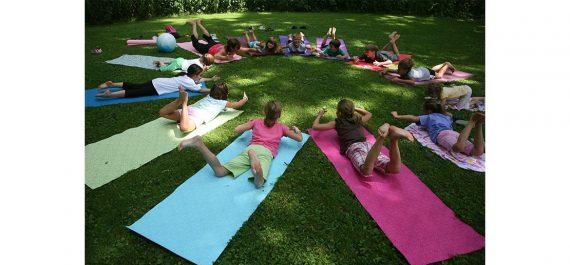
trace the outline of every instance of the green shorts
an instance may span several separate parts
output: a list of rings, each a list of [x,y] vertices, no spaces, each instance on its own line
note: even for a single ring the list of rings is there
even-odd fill
[[[169,72],[177,70],[179,70],[182,68],[182,64],[185,60],[186,59],[180,57],[175,59],[168,64],[162,66],[158,69],[162,72]]]
[[[234,158],[230,161],[223,165],[228,171],[230,171],[234,178],[242,174],[251,168],[250,162],[248,154],[247,155],[248,150],[253,150],[257,156],[260,161],[261,166],[263,171],[263,178],[267,181],[267,177],[273,157],[271,151],[265,147],[261,145],[250,145],[240,154]]]

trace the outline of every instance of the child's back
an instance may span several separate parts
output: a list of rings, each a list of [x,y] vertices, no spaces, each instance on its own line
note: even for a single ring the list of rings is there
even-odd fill
[[[264,119],[260,118],[251,121],[252,127],[252,139],[249,145],[261,145],[265,147],[270,150],[273,156],[276,156],[281,139],[288,129],[286,125],[276,122],[270,127],[266,126]]]
[[[341,147],[340,149],[343,154],[347,151],[348,147],[354,143],[358,142],[362,142],[367,141],[364,134],[362,125],[359,123],[347,118],[335,118],[336,125],[335,123],[335,129],[338,135],[340,142]]]

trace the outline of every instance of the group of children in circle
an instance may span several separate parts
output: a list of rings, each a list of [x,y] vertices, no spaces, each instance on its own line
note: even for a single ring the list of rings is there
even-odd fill
[[[251,38],[244,32],[250,47],[242,47],[238,39],[229,39],[225,46],[213,39],[200,20],[189,20],[193,33],[190,37],[195,48],[202,56],[197,59],[189,60],[178,58],[170,62],[155,61],[156,66],[162,71],[183,70],[177,76],[169,78],[157,78],[141,84],[107,81],[98,87],[103,91],[95,96],[102,97],[134,97],[156,95],[178,91],[180,97],[161,108],[159,112],[160,116],[178,123],[180,131],[187,133],[212,120],[226,108],[238,109],[249,101],[246,92],[239,101],[228,101],[229,87],[224,83],[215,83],[211,89],[201,88],[201,81],[218,81],[220,77],[205,78],[201,75],[217,60],[230,60],[237,53],[257,52],[265,55],[269,53],[283,53],[284,48],[294,54],[302,54],[312,50],[311,44],[305,44],[303,33],[290,34],[288,44],[280,48],[272,37],[264,42],[258,42],[253,33]],[[375,143],[371,143],[366,140],[363,126],[372,118],[372,113],[362,108],[357,108],[351,100],[343,99],[338,102],[335,119],[321,124],[321,119],[326,112],[324,108],[318,112],[312,126],[313,130],[324,130],[335,129],[339,137],[341,153],[349,159],[355,168],[364,177],[370,176],[374,170],[395,175],[400,171],[401,159],[398,144],[399,140],[413,141],[414,138],[410,132],[388,123],[382,124],[377,130],[378,134]],[[280,102],[273,100],[266,103],[264,107],[265,117],[251,120],[234,128],[237,135],[252,129],[252,139],[247,148],[239,155],[223,165],[198,136],[182,141],[178,147],[179,151],[190,147],[199,151],[218,177],[230,175],[237,177],[251,168],[256,188],[262,187],[266,180],[272,160],[277,154],[281,138],[285,136],[300,142],[302,138],[301,130],[295,126],[291,127],[279,122],[282,111]],[[472,98],[470,86],[443,87],[439,84],[430,84],[427,89],[428,96],[423,107],[424,115],[401,115],[395,111],[391,112],[392,118],[416,123],[426,128],[432,141],[447,150],[461,153],[472,156],[481,156],[484,152],[483,124],[485,120],[484,114],[475,112],[460,133],[453,130],[453,117],[447,110],[447,99],[458,99],[457,109],[468,109],[483,98]],[[454,66],[447,62],[430,69],[423,67],[413,68],[413,61],[408,59],[399,61],[397,71],[399,77],[392,81],[403,83],[439,78],[448,71],[455,71]],[[367,45],[363,55],[351,59],[364,61],[379,66],[387,67],[397,60],[399,52],[395,41],[401,36],[396,31],[389,35],[390,42],[381,49],[374,45]],[[336,27],[328,30],[317,56],[330,56],[340,59],[348,59],[348,55],[341,51],[340,44],[336,38]],[[205,98],[192,105],[188,105],[188,95],[187,90],[207,94]],[[388,157],[379,151],[387,138],[390,142]],[[198,42],[197,26],[201,28],[206,44]],[[474,129],[474,142],[469,142],[469,136]],[[109,87],[123,88],[121,90],[112,92]],[[334,37],[329,43],[325,44],[328,36]]]

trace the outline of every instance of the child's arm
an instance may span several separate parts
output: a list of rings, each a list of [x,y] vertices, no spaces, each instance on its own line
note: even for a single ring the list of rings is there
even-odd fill
[[[412,80],[404,79],[397,77],[393,77],[395,78],[390,79],[390,81],[404,84],[415,85],[415,82]]]
[[[206,94],[210,93],[210,89],[202,88],[197,92]]]
[[[315,130],[326,130],[335,128],[336,124],[336,120],[335,122],[334,120],[327,123],[322,124],[321,125],[320,120],[326,111],[324,108],[320,110],[315,119],[312,125],[312,128]]]
[[[442,109],[443,110],[445,111],[447,107],[447,98],[442,98],[441,97],[440,102]]]
[[[217,75],[216,75],[211,78],[202,77],[200,80],[200,82],[215,81],[217,81],[221,78]]]
[[[367,123],[371,118],[372,117],[372,113],[369,112],[362,108],[355,108],[355,112],[359,113],[362,117],[362,121],[363,123]]]
[[[285,133],[285,137],[286,136],[290,138],[299,142],[301,142],[303,138],[301,131],[295,126],[293,126],[293,129],[287,129]]]
[[[410,115],[400,115],[396,112],[398,111],[392,111],[391,114],[395,119],[402,120],[410,122],[412,122],[416,123],[420,121],[420,119],[418,116]]]
[[[251,121],[249,121],[245,123],[237,126],[234,131],[235,131],[236,134],[242,134],[244,132],[253,128],[253,125]]]
[[[233,108],[239,108],[243,106],[248,100],[248,98],[245,92],[244,91],[243,98],[237,102],[233,102],[229,101],[227,102],[226,107]]]

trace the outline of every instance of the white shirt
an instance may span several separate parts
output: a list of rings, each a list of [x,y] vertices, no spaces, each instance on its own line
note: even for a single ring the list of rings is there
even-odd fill
[[[409,74],[408,72],[408,76],[411,80],[418,81],[423,81],[430,80],[431,78],[430,73],[428,69],[424,67],[418,67],[410,70]]]
[[[212,98],[208,94],[204,99],[197,102],[191,106],[193,113],[204,122],[208,122],[212,120],[221,112],[226,108],[227,100],[220,100]]]
[[[161,95],[167,93],[175,92],[179,90],[178,86],[182,86],[186,90],[194,92],[198,92],[201,88],[201,84],[196,84],[194,80],[189,77],[185,75],[184,76],[180,76],[168,78],[156,78],[151,81],[158,94]]]
[[[200,63],[200,58],[196,58],[198,59],[184,60],[181,65],[181,70],[185,72],[187,72],[188,68],[193,64],[197,64],[199,66],[203,69],[204,69],[204,66],[201,61]]]

